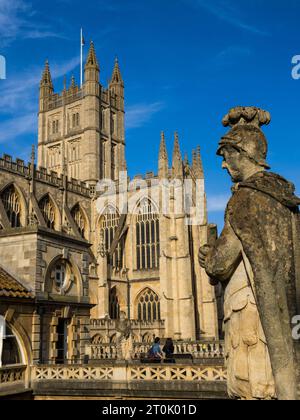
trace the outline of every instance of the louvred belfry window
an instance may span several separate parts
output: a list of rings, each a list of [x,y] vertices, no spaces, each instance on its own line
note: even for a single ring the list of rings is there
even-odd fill
[[[159,226],[159,217],[150,200],[146,199],[140,203],[138,211],[136,227],[136,240],[137,262],[137,270],[143,270],[155,269],[159,268],[160,247]]]
[[[12,185],[3,192],[1,196],[2,201],[8,218],[12,228],[22,227],[21,226],[20,215],[21,211],[20,198],[14,186]]]

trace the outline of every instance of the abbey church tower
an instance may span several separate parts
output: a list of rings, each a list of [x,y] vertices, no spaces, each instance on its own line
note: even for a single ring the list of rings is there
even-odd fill
[[[91,43],[85,66],[83,87],[77,86],[73,76],[68,89],[65,82],[63,91],[59,94],[54,93],[54,89],[49,64],[46,63],[40,84],[38,147],[38,166],[62,174],[65,168],[69,179],[74,178],[94,186],[101,179],[105,178],[118,180],[120,171],[126,170],[125,151],[124,102],[124,85],[120,70],[118,61],[116,60],[111,80],[106,90],[100,83],[100,67],[96,55],[93,42]]]

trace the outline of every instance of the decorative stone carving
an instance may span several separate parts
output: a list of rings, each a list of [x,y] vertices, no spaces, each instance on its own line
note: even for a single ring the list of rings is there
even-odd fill
[[[124,312],[120,312],[120,318],[116,324],[116,333],[117,355],[117,360],[124,360],[129,361],[132,359],[133,347],[133,341],[130,320],[126,318],[126,314]]]
[[[223,166],[229,173],[234,183],[233,194],[227,206],[224,229],[220,237],[214,245],[201,248],[199,254],[200,264],[204,267],[214,283],[221,282],[226,286],[225,297],[225,321],[226,359],[228,371],[228,392],[231,398],[248,399],[270,399],[276,397],[281,400],[297,400],[297,385],[296,344],[292,338],[291,324],[293,316],[297,314],[296,299],[296,283],[297,271],[295,267],[296,251],[300,239],[293,233],[297,231],[294,226],[298,221],[300,200],[294,195],[295,189],[293,185],[278,175],[266,171],[269,167],[266,161],[268,148],[267,141],[260,127],[270,122],[271,118],[269,113],[253,107],[239,107],[231,110],[222,123],[233,128],[222,138],[217,154],[224,158]]]
[[[29,226],[38,226],[38,221],[36,216],[34,212],[31,212],[28,217],[28,222]]]

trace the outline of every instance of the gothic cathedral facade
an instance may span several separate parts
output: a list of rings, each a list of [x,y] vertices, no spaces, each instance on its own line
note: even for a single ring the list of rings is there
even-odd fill
[[[83,87],[77,86],[75,80],[59,94],[55,93],[48,61],[45,66],[40,85],[38,128],[38,156],[36,165],[34,151],[29,165],[5,155],[0,160],[0,265],[10,287],[6,301],[0,291],[0,312],[27,344],[30,362],[58,363],[64,360],[79,362],[83,360],[87,345],[114,342],[116,332],[116,323],[123,311],[131,321],[134,337],[137,343],[152,341],[153,336],[170,337],[176,340],[218,340],[219,329],[216,291],[198,262],[198,249],[215,235],[214,227],[208,224],[203,169],[199,150],[193,151],[193,163],[182,157],[177,133],[175,139],[171,168],[168,159],[165,137],[162,132],[158,163],[158,174],[148,173],[145,177],[137,176],[132,180],[125,178],[129,201],[135,196],[134,213],[124,212],[120,202],[121,187],[127,168],[125,156],[125,121],[124,84],[117,59],[109,86],[105,89],[100,83],[100,68],[92,42],[85,66]],[[201,199],[199,224],[186,223],[191,216],[185,206],[179,211],[174,211],[177,198],[182,201],[186,199],[183,187],[178,192],[175,180],[191,185],[190,207],[197,208]],[[172,187],[167,199],[170,212],[162,210],[160,183],[165,179]],[[104,180],[111,180],[116,186],[116,200],[112,202],[109,194],[104,194],[99,185]],[[17,302],[13,289],[18,287],[28,293],[26,304],[22,303],[22,291]],[[103,205],[99,210],[99,197]]]

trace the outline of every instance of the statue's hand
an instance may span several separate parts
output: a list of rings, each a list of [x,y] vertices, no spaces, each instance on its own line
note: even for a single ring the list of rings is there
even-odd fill
[[[199,254],[198,259],[199,257],[199,263],[202,268],[206,269],[207,263],[206,264],[207,258],[212,248],[211,246],[207,245],[205,245],[199,249]]]
[[[208,245],[204,245],[206,246],[201,247],[199,251],[199,262],[201,267],[205,269],[207,269],[207,260],[208,256],[212,249],[212,246]],[[210,285],[212,286],[216,286],[219,284],[219,280],[214,279],[210,278],[209,281]]]

